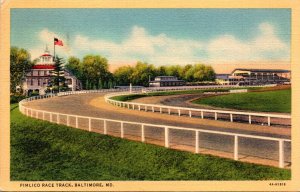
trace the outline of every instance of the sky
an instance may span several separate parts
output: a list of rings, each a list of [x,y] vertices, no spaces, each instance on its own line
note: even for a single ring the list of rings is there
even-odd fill
[[[47,44],[53,54],[53,37],[60,39],[65,43],[63,47],[56,46],[57,55],[66,58],[70,56],[83,57],[87,54],[98,54],[107,58],[110,64],[114,66],[134,63],[141,61],[157,65],[168,65],[177,64],[181,65],[199,63],[227,63],[268,61],[266,62],[290,61],[291,9],[285,9],[11,9],[11,45],[27,49],[31,54],[33,60],[43,53]]]

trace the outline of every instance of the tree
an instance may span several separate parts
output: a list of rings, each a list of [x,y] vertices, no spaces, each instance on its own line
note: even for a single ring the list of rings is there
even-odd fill
[[[15,47],[11,47],[10,54],[10,92],[12,93],[16,93],[16,87],[19,86],[20,86],[21,90],[22,93],[23,89],[23,82],[25,79],[26,73],[30,71],[31,67],[33,66],[33,62],[31,62],[30,57],[30,55],[28,51],[22,48]]]
[[[68,58],[68,61],[66,65],[65,64],[65,68],[71,72],[78,78],[82,76],[82,71],[80,63],[80,59],[76,57],[72,56]]]
[[[57,89],[58,93],[60,89],[65,89],[67,88],[65,84],[64,69],[63,67],[64,61],[63,59],[56,56],[54,60],[55,62],[54,66],[54,70],[52,72],[51,70],[52,82],[52,87],[54,87],[54,89]]]
[[[156,70],[154,66],[154,65],[146,63],[141,62],[137,62],[133,70],[133,72],[131,76],[132,80],[132,82],[134,85],[147,86],[149,85],[149,77],[152,78],[156,76]]]
[[[128,85],[132,82],[132,76],[131,76],[133,72],[133,67],[132,67],[128,65],[129,66],[122,66],[116,69],[113,75],[115,79],[116,84],[119,85],[123,86]]]
[[[106,58],[102,57],[99,55],[86,55],[83,59],[81,65],[83,77],[87,80],[88,84],[88,85],[85,86],[89,88],[98,88],[100,87],[99,82],[106,82],[106,84],[109,80],[110,79],[106,79],[108,73],[108,62]]]

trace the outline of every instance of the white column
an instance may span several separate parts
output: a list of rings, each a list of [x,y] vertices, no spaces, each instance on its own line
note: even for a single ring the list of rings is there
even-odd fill
[[[268,126],[270,126],[271,125],[270,116],[268,116]]]
[[[236,134],[234,137],[234,160],[238,160],[238,137]]]
[[[162,113],[162,108],[160,106],[160,113]]]
[[[280,168],[284,168],[284,140],[279,140],[279,166]]]
[[[204,116],[203,111],[201,111],[201,117],[203,120]]]
[[[215,112],[215,120],[217,120],[217,112]]]
[[[124,138],[124,126],[122,121],[121,124],[121,138]]]
[[[153,105],[152,108],[152,112],[155,112],[154,109]]]
[[[67,126],[69,126],[69,116],[67,114]]]
[[[106,136],[107,132],[107,123],[105,119],[104,121],[104,133]]]
[[[89,122],[89,131],[90,133],[92,129],[91,126],[91,118],[89,116],[88,120]]]
[[[233,122],[233,114],[230,114],[230,121]]]
[[[76,116],[76,128],[78,128],[78,116]]]
[[[199,153],[199,131],[196,131],[195,134],[196,139],[195,142],[195,153]]]
[[[60,117],[59,119],[60,115],[58,113],[57,116],[57,124],[60,124]]]
[[[251,124],[251,115],[249,115],[249,124]]]
[[[165,147],[168,148],[169,148],[169,128],[167,127],[165,127]]]
[[[141,131],[141,138],[142,142],[145,142],[145,135],[144,124],[142,124]]]
[[[132,93],[132,84],[130,82],[130,93]]]
[[[181,112],[179,108],[178,110],[178,116],[182,115],[181,114]]]
[[[189,111],[189,117],[192,117],[192,113],[193,112]]]
[[[168,108],[168,113],[170,116],[171,113],[170,108]]]

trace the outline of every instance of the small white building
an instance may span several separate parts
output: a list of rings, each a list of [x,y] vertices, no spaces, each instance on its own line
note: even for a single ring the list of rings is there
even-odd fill
[[[51,81],[51,73],[55,68],[55,64],[53,60],[53,56],[50,53],[47,47],[46,48],[44,54],[43,54],[38,58],[38,62],[32,67],[31,71],[26,74],[25,80],[23,84],[23,88],[25,92],[27,95],[33,92],[38,93],[41,95],[45,94],[45,91],[49,85]],[[78,90],[82,88],[81,82],[70,72],[65,69],[64,70],[64,76],[66,80],[66,83],[69,89],[73,91]]]
[[[156,77],[155,77],[154,81],[149,81],[149,86],[152,87],[158,87],[175,86],[181,86],[185,85],[185,82],[182,80],[178,80],[177,77],[171,76],[158,76]]]

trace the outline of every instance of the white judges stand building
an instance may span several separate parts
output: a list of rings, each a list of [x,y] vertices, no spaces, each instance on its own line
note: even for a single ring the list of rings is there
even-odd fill
[[[44,53],[39,58],[37,63],[32,67],[31,71],[26,74],[26,77],[23,86],[24,90],[27,95],[33,92],[38,93],[41,95],[45,94],[45,91],[51,80],[51,71],[53,71],[55,67],[54,66],[53,56],[52,56],[49,51],[47,46]],[[69,89],[73,91],[82,89],[81,88],[81,82],[73,75],[68,71],[64,68],[64,76],[66,80],[66,83]]]

